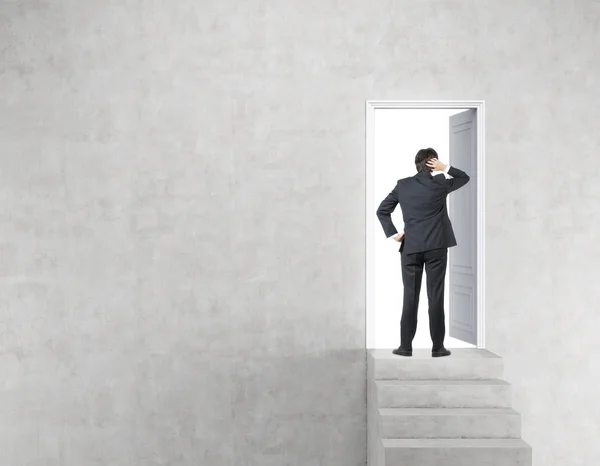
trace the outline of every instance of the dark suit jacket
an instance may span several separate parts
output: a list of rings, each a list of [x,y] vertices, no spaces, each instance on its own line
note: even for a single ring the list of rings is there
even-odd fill
[[[433,176],[428,172],[420,172],[414,176],[398,180],[397,185],[381,203],[376,212],[387,238],[399,233],[391,220],[391,214],[400,203],[404,222],[404,230],[405,234],[400,247],[400,251],[404,251],[408,254],[440,248],[457,246],[456,240],[447,210],[446,199],[448,194],[467,184],[470,179],[466,173],[452,166],[447,173],[454,178],[448,179],[442,174]]]

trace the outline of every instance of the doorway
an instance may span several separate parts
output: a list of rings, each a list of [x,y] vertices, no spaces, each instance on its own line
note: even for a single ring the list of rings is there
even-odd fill
[[[378,205],[395,185],[397,179],[415,175],[414,157],[419,149],[432,146],[438,152],[440,160],[467,172],[471,179],[467,185],[448,196],[448,208],[458,245],[449,249],[445,299],[446,321],[446,348],[485,347],[484,274],[484,101],[416,101],[367,101],[366,154],[367,189],[366,222],[366,266],[367,291],[366,314],[366,348],[371,349],[390,349],[398,346],[403,293],[398,243],[386,238],[375,214]],[[426,290],[423,282],[419,307],[419,322],[413,348],[431,348]],[[399,206],[391,216],[400,232],[403,224]]]

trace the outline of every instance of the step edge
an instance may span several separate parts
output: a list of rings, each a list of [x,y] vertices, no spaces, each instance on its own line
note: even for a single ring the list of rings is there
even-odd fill
[[[406,439],[383,438],[379,440],[384,448],[483,448],[495,447],[512,448],[524,448],[531,449],[531,445],[522,438],[432,438],[422,439],[424,438]],[[412,443],[416,443],[416,445],[409,445]]]
[[[434,385],[441,385],[446,384],[456,386],[466,385],[473,386],[484,386],[488,385],[497,386],[511,386],[511,384],[505,380],[501,379],[375,379],[370,382],[374,382],[377,386],[382,385],[389,385],[393,386],[402,385],[425,385],[429,384]]]
[[[441,360],[438,358],[431,358],[431,350],[426,348],[415,348],[412,357],[404,357],[396,355],[392,353],[393,348],[381,348],[379,349],[367,349],[367,353],[373,361],[391,360],[406,361],[428,359]],[[477,359],[489,359],[493,360],[498,359],[502,360],[501,356],[486,349],[482,348],[447,348],[456,355],[454,359],[466,360]],[[471,355],[466,355],[463,353],[474,353]],[[446,360],[448,358],[440,358]],[[449,356],[451,359],[452,355]]]
[[[377,407],[380,416],[425,416],[444,415],[448,416],[457,415],[505,415],[520,416],[521,414],[512,407],[434,407],[430,408],[426,407]]]

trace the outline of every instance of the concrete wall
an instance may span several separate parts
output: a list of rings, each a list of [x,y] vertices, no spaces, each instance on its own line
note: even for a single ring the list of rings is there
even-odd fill
[[[598,47],[600,3],[590,0],[502,1],[229,1],[3,0],[0,4],[0,459],[2,466],[252,465],[357,466],[365,464],[364,103],[365,99],[485,99],[487,104],[487,296],[489,349],[506,357],[507,379],[515,385],[515,408],[524,414],[524,437],[533,444],[535,466],[586,465],[600,462],[597,390],[600,374],[597,352],[600,247],[594,233],[600,228],[597,84],[600,78]]]

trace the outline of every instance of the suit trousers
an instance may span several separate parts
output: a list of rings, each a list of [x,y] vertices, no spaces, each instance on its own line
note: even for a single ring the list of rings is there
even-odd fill
[[[443,348],[445,333],[444,293],[448,248],[443,248],[408,254],[401,252],[402,277],[404,288],[403,307],[400,328],[401,341],[400,348],[411,350],[417,327],[417,317],[423,272],[425,267],[427,292],[429,309],[428,310],[430,326],[430,333],[433,345],[432,350]]]

